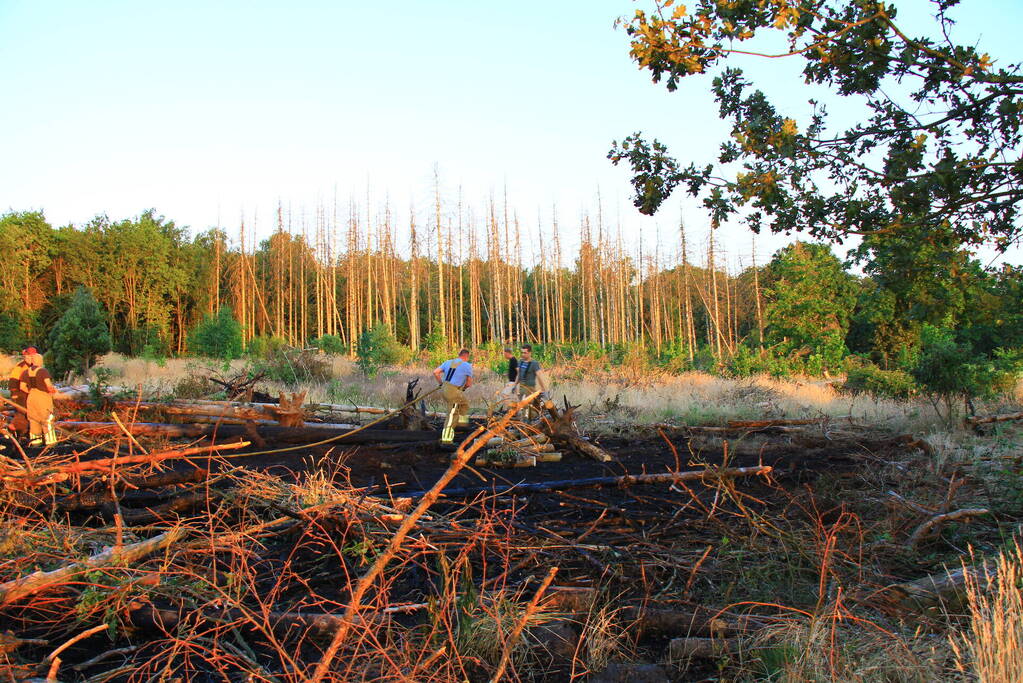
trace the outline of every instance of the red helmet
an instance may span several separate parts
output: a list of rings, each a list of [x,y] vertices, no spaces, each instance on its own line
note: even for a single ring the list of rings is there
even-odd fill
[[[30,346],[28,347],[22,351],[22,355],[36,354],[38,351],[35,346]]]

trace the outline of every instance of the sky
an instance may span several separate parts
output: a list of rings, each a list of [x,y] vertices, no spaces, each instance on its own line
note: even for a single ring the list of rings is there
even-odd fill
[[[271,230],[278,201],[296,218],[350,197],[379,211],[386,201],[399,217],[415,206],[419,221],[429,222],[436,168],[447,217],[452,217],[459,195],[479,214],[491,197],[507,200],[525,227],[548,224],[555,205],[564,236],[570,244],[584,214],[595,215],[599,199],[608,225],[620,224],[630,248],[675,250],[680,219],[696,242],[705,239],[710,223],[697,202],[677,193],[654,218],[642,217],[631,205],[627,171],[605,159],[612,142],[638,130],[664,141],[681,161],[712,161],[729,128],[718,117],[706,77],[685,79],[675,94],[656,84],[628,58],[628,37],[614,20],[651,4],[617,0],[497,3],[399,0],[385,4],[339,0],[122,2],[118,1],[0,0],[0,210],[43,210],[53,225],[83,224],[98,213],[118,220],[151,209],[197,231],[220,224],[233,233],[242,216],[264,236]],[[1022,0],[965,0],[957,11],[959,42],[974,42],[1001,62],[1023,62],[1017,31],[1023,24]],[[805,122],[809,96],[827,101],[828,93],[802,85],[795,59],[743,64],[784,113]],[[753,235],[741,224],[728,224],[717,235],[733,268],[749,264]],[[920,0],[897,2],[908,22],[926,22],[930,3]],[[761,235],[755,246],[762,259],[795,237]],[[1002,259],[1023,264],[1023,250],[1016,248]]]

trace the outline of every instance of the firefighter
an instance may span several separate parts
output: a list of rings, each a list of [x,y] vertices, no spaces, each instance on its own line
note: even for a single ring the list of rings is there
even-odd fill
[[[452,445],[454,440],[454,432],[456,424],[460,426],[469,425],[468,416],[469,404],[464,393],[473,384],[473,367],[469,361],[470,351],[464,348],[459,351],[458,357],[446,361],[434,370],[434,376],[441,385],[441,392],[449,407],[440,441],[442,445]]]
[[[58,393],[50,374],[43,366],[43,356],[37,352],[26,357],[29,366],[23,373],[20,380],[21,389],[27,396],[27,405],[30,437],[29,446],[52,446],[57,441],[54,426],[54,395]]]
[[[37,349],[30,346],[22,351],[22,359],[9,371],[8,386],[11,396],[11,400],[18,405],[27,410],[27,392],[23,392],[21,388],[21,375],[29,368],[28,358],[37,353]],[[29,423],[24,411],[15,409],[11,425],[12,431],[17,435],[22,437],[29,433]]]
[[[542,393],[527,409],[527,419],[534,419],[539,416],[539,406],[544,405],[549,399],[547,394],[548,388],[547,378],[543,372],[539,362],[532,358],[532,345],[525,344],[521,348],[521,359],[519,360],[517,380],[519,387],[520,399],[537,392],[538,386]]]

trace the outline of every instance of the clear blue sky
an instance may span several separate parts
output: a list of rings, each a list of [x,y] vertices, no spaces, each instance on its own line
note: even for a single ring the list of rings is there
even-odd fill
[[[278,200],[311,214],[320,200],[330,203],[336,185],[342,200],[351,195],[379,206],[387,197],[400,217],[414,199],[423,219],[429,214],[434,164],[439,166],[447,209],[452,211],[460,185],[468,203],[478,208],[505,187],[524,224],[532,224],[556,202],[564,230],[575,230],[583,210],[595,211],[598,187],[609,221],[621,220],[633,244],[657,235],[672,250],[680,212],[697,240],[705,236],[708,221],[695,203],[677,197],[654,219],[640,217],[628,201],[627,174],[604,159],[611,142],[639,129],[661,138],[684,160],[711,160],[727,129],[717,118],[706,78],[689,79],[672,95],[629,61],[627,35],[612,22],[640,6],[627,0],[492,3],[467,1],[356,3],[347,0],[276,2],[197,2],[0,0],[0,93],[0,210],[43,209],[53,224],[82,223],[100,212],[119,219],[149,208],[199,230],[220,223],[233,231],[241,214],[258,215],[264,232]],[[983,49],[1002,62],[1021,61],[1022,0],[966,0],[958,11],[964,41],[980,40]],[[806,99],[814,94],[798,85],[796,62],[752,65],[758,84],[785,98],[795,119],[805,121]],[[749,258],[750,233],[737,226],[725,226],[719,235],[734,260]],[[917,21],[925,21],[930,3],[920,0],[898,2]],[[764,255],[788,241],[780,236],[758,238]],[[1006,260],[1023,262],[1019,249]]]

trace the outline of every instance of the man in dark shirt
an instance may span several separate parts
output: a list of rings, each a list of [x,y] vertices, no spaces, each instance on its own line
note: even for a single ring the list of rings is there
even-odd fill
[[[501,403],[505,405],[509,405],[514,402],[516,395],[516,387],[518,379],[518,375],[519,363],[510,347],[504,347],[503,352],[504,356],[508,364],[507,371],[507,383],[501,390],[499,394]]]
[[[508,362],[508,369],[507,374],[509,383],[515,383],[518,378],[518,361],[510,347],[505,347],[503,350],[504,356]]]

